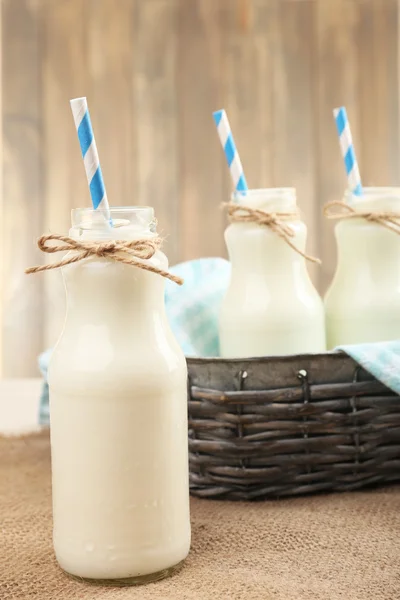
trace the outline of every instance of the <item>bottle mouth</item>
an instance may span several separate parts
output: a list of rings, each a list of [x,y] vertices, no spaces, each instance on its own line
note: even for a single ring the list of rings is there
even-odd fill
[[[380,210],[387,211],[399,210],[400,206],[400,187],[389,187],[364,187],[362,195],[355,195],[350,190],[346,190],[344,197],[345,202],[352,206],[357,210],[372,210],[376,211]]]
[[[128,239],[152,235],[156,234],[156,220],[154,216],[154,208],[146,206],[134,206],[132,207],[113,207],[108,210],[88,208],[79,208],[71,210],[71,215],[72,227],[69,234],[74,237],[84,237],[88,239]]]
[[[250,189],[246,191],[237,191],[233,192],[232,197],[233,200],[239,200],[245,198],[253,198],[274,199],[290,197],[296,196],[296,191],[294,187],[280,187],[276,188],[260,188]]]
[[[387,199],[400,200],[400,187],[390,186],[379,187],[377,186],[372,186],[370,187],[363,187],[363,192],[361,195],[357,195],[348,190],[345,191],[345,199],[353,203],[364,202],[381,199]]]
[[[263,209],[268,211],[281,212],[285,212],[296,208],[296,189],[292,187],[281,187],[279,188],[268,188],[252,189],[245,191],[236,191],[231,195],[232,202],[256,209]]]

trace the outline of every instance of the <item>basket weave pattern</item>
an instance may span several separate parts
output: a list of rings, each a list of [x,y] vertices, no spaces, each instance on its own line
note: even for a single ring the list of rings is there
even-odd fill
[[[191,493],[195,496],[234,499],[257,499],[329,491],[353,490],[369,485],[400,480],[400,397],[363,370],[350,358],[340,353],[242,360],[208,359],[188,359],[189,383],[189,452]]]

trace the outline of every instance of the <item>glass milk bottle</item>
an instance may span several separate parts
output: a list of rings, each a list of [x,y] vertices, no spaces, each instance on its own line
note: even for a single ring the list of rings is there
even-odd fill
[[[77,577],[124,585],[156,580],[171,573],[187,557],[190,542],[187,416],[187,376],[185,359],[169,327],[164,309],[164,280],[160,275],[104,258],[92,257],[62,268],[67,294],[67,313],[63,331],[53,353],[49,367],[54,533],[54,544],[57,560],[65,571]],[[73,210],[70,237],[85,241],[130,240],[156,237],[153,209],[148,207],[111,209],[114,227],[109,229],[92,209]],[[158,250],[147,262],[162,269],[167,269],[167,258]]]
[[[252,222],[232,222],[225,231],[225,238],[232,266],[231,281],[221,306],[219,326],[221,356],[229,358],[323,352],[325,348],[324,314],[322,301],[312,284],[305,263],[305,258],[289,246],[287,242],[269,227]],[[279,220],[279,213],[296,213],[296,194],[293,188],[252,189],[244,194],[234,194],[234,202],[275,214]],[[304,251],[306,242],[306,225],[295,216],[291,221],[284,221],[295,233],[290,240],[299,250]]]
[[[335,227],[338,255],[337,267],[333,280],[325,298],[326,322],[328,347],[331,349],[339,345],[400,339],[400,235],[379,223],[369,221],[364,218],[342,219]],[[355,211],[376,213],[393,212],[400,214],[400,188],[384,188],[372,187],[363,189],[363,196],[354,196],[348,191],[345,195],[345,200]]]

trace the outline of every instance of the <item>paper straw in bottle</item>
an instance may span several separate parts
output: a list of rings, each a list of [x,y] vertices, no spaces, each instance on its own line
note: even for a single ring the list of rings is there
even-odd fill
[[[246,192],[248,188],[242,165],[232,134],[228,119],[225,110],[219,110],[213,113],[213,117],[216,125],[218,134],[224,151],[234,185],[235,191]]]
[[[348,184],[349,191],[356,196],[361,196],[363,192],[361,179],[357,160],[355,152],[347,113],[345,107],[340,107],[333,110],[336,125],[342,154],[344,161]]]
[[[94,209],[104,211],[106,220],[111,224],[111,219],[109,206],[105,187],[100,164],[97,148],[94,136],[86,98],[84,97],[70,100],[71,108],[73,115],[80,145],[93,206]]]

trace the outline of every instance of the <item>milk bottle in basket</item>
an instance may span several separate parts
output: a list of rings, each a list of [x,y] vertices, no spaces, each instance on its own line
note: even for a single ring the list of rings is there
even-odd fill
[[[325,351],[325,333],[323,304],[309,277],[304,253],[306,241],[306,227],[297,214],[295,190],[291,188],[250,189],[242,193],[236,192],[230,205],[232,221],[224,234],[232,267],[231,281],[221,307],[219,326],[221,356],[226,358],[311,353],[316,353]]]
[[[400,339],[400,188],[386,187],[364,187],[362,195],[346,192],[343,203],[350,208],[337,217],[344,216],[335,227],[338,254],[336,271],[332,282],[325,296],[325,304],[328,348],[333,348],[340,345],[383,341]],[[380,221],[375,219],[381,215]]]

